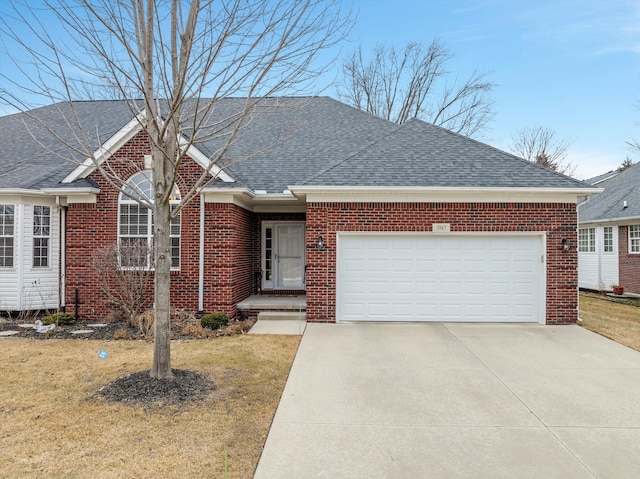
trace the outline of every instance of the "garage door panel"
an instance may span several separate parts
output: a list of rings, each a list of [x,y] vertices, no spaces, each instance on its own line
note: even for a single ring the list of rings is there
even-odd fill
[[[509,273],[509,261],[503,259],[498,260],[490,260],[489,262],[488,273]]]
[[[465,236],[393,234],[374,234],[346,235],[338,236],[337,306],[338,320],[391,321],[538,321],[545,294],[540,280],[545,268],[540,261],[542,242],[539,236]]]

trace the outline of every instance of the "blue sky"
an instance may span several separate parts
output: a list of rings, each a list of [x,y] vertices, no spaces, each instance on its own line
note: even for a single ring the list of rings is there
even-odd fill
[[[622,0],[353,0],[354,9],[358,12],[357,21],[347,41],[341,47],[345,54],[360,44],[367,50],[379,42],[401,47],[410,41],[429,43],[437,37],[456,55],[450,65],[452,74],[465,78],[475,70],[490,72],[489,79],[497,85],[493,93],[495,117],[481,140],[505,150],[509,149],[512,134],[519,128],[541,126],[553,129],[560,137],[573,140],[568,158],[577,165],[575,176],[584,179],[615,168],[629,155],[635,162],[640,159],[624,142],[635,136],[640,139],[640,41],[640,2]],[[336,97],[335,88],[330,86],[323,93]],[[318,80],[318,87],[331,80],[331,75]],[[7,68],[6,59],[0,58],[0,68]],[[339,63],[333,73],[338,73]]]
[[[429,42],[437,36],[456,55],[451,65],[454,73],[464,78],[474,70],[489,71],[491,80],[497,84],[493,94],[496,117],[481,140],[508,151],[513,132],[522,127],[541,126],[553,129],[561,137],[573,140],[568,158],[578,166],[575,176],[584,179],[617,167],[628,155],[638,162],[640,154],[634,154],[624,142],[634,136],[640,139],[640,110],[637,106],[640,96],[640,2],[619,0],[356,0],[354,4],[359,13],[357,23],[349,36],[354,45],[343,45],[346,50],[361,44],[367,49],[380,42],[402,46],[410,41]]]

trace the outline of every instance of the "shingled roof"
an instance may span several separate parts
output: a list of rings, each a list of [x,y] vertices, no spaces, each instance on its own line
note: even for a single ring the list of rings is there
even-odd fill
[[[598,187],[605,188],[601,194],[590,197],[589,201],[579,206],[579,222],[586,222],[616,220],[630,218],[640,219],[640,162],[629,167],[623,171],[607,180],[599,183]]]
[[[0,152],[0,188],[40,189],[54,187],[77,166],[77,162],[84,160],[78,153],[83,144],[90,144],[92,148],[96,148],[120,129],[133,117],[132,112],[124,101],[84,101],[74,102],[73,109],[66,103],[60,103],[32,110],[27,114],[14,114],[0,117],[0,140],[3,146]],[[77,121],[89,135],[83,139],[81,132],[75,126]],[[42,123],[54,131],[54,136],[43,128]],[[76,186],[87,186],[87,182],[81,182]],[[61,141],[57,135],[66,141]]]
[[[262,190],[272,193],[281,193],[292,185],[324,186],[506,188],[553,188],[584,189],[589,185],[533,164],[487,145],[418,120],[399,125],[376,117],[327,97],[269,98],[257,107],[221,165],[236,183],[211,182],[210,187],[245,187],[253,191]],[[0,188],[49,188],[56,185],[78,165],[69,160],[82,160],[76,152],[44,131],[24,114],[0,116],[0,137],[4,146],[0,154]],[[133,118],[132,109],[123,101],[90,101],[74,103],[77,120],[91,136],[95,149]],[[73,128],[73,122],[61,121],[60,118],[73,118],[69,104],[56,104],[30,112],[51,126],[70,144],[79,144],[80,140]],[[230,116],[244,105],[243,97],[219,100],[210,122]],[[196,143],[197,149],[211,158],[222,146],[223,139],[219,136]],[[68,185],[86,185],[86,180]]]
[[[388,134],[355,154],[335,163],[325,170],[306,179],[302,184],[309,185],[419,187],[475,188],[582,188],[590,186],[487,145],[414,118],[398,127]]]

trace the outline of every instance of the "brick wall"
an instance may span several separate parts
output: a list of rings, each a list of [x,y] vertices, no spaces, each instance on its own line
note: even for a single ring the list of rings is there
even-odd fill
[[[206,203],[205,208],[205,226],[204,303],[206,312],[217,311],[224,311],[233,317],[236,313],[236,303],[251,295],[253,287],[254,256],[253,243],[253,214],[238,206],[230,204]]]
[[[334,322],[336,302],[336,233],[346,231],[377,232],[393,231],[404,232],[430,232],[433,223],[450,223],[452,232],[547,232],[547,250],[546,323],[551,324],[575,323],[577,319],[577,269],[576,232],[577,216],[575,204],[518,203],[309,203],[307,207],[307,320],[314,322]],[[318,235],[323,235],[326,249],[321,251],[315,247]],[[566,237],[572,247],[569,252],[562,252],[561,237]]]
[[[618,233],[619,245],[619,282],[625,288],[625,292],[640,294],[640,254],[636,253],[629,253],[629,242],[628,231],[629,229],[627,225],[619,227]]]
[[[90,264],[92,252],[99,248],[117,242],[118,206],[119,193],[109,185],[99,172],[95,171],[89,177],[99,184],[101,190],[95,204],[70,204],[67,211],[66,290],[66,303],[68,311],[75,311],[75,288],[79,293],[79,314],[81,319],[104,320],[111,312],[116,310],[115,306],[109,303],[104,293],[100,291],[100,283],[96,274]],[[172,306],[196,311],[198,307],[199,222],[200,199],[197,195],[181,212],[181,259],[180,270],[171,272],[172,290]],[[120,177],[126,179],[143,169],[144,156],[150,152],[150,144],[145,134],[139,133],[118,151],[116,155],[109,160],[109,165]],[[183,196],[203,171],[199,165],[187,158],[181,169],[178,186]],[[147,297],[150,305],[153,301],[152,284]]]

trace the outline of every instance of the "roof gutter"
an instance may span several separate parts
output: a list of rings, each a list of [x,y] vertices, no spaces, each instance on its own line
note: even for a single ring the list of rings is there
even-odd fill
[[[607,218],[597,219],[582,221],[579,220],[578,222],[580,225],[585,224],[589,224],[612,223],[618,223],[632,221],[636,221],[640,220],[640,215],[635,216],[631,216],[615,218]]]
[[[322,186],[294,185],[289,187],[289,190],[295,193],[305,194],[306,193],[324,193],[351,192],[354,194],[372,192],[423,193],[438,193],[442,192],[453,193],[479,193],[483,192],[490,193],[549,193],[570,194],[578,196],[596,194],[601,193],[605,188],[542,188],[526,187],[522,188],[518,187],[447,187],[433,186],[403,187],[381,186],[377,187],[369,186]]]

